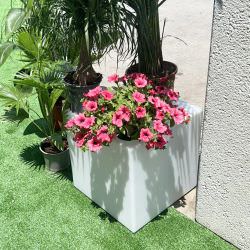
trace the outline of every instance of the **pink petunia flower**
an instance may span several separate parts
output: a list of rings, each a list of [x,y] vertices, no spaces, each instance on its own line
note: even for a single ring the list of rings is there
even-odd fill
[[[170,113],[171,112],[171,108],[169,104],[165,103],[164,103],[160,109],[162,112],[166,113]]]
[[[90,98],[94,98],[98,97],[99,93],[100,95],[101,90],[102,90],[100,86],[97,87],[93,89],[88,91],[89,92],[83,95]]]
[[[130,121],[131,115],[130,109],[124,105],[123,105],[118,109],[119,110],[117,111],[122,113],[122,119],[128,122]]]
[[[108,78],[108,82],[112,83],[120,81],[119,80],[119,76],[116,74],[112,74],[114,75],[110,75]]]
[[[112,100],[114,96],[113,93],[109,92],[111,91],[105,90],[101,92],[101,94],[104,98],[106,100],[111,101]]]
[[[98,140],[100,140],[103,144],[105,142],[110,143],[111,142],[111,138],[109,134],[106,133],[102,133],[97,136]]]
[[[148,142],[153,138],[153,135],[149,128],[142,128],[140,132],[140,135],[139,140],[147,143]]]
[[[83,102],[83,105],[82,105],[85,110],[91,112],[93,112],[97,110],[98,109],[98,105],[97,102],[93,101],[87,101]]]
[[[76,125],[81,128],[83,128],[83,124],[86,118],[83,114],[81,114],[77,115],[74,119],[74,121],[75,125]]]
[[[120,82],[124,82],[128,80],[127,76],[125,74],[123,77],[122,75],[119,79]]]
[[[102,133],[108,133],[108,126],[105,125],[101,126],[101,128],[97,131],[97,135],[101,134]]]
[[[114,113],[112,119],[112,123],[118,127],[120,127],[118,128],[122,127],[123,123],[123,114],[120,110],[119,112]]]
[[[169,126],[167,126],[167,129],[165,133],[167,136],[173,137],[173,133]]]
[[[74,125],[75,127],[75,120],[73,119],[69,119],[71,120],[68,120],[65,126],[66,129],[71,129]]]
[[[179,97],[179,92],[175,92],[174,90],[170,89],[167,91],[167,95],[171,101],[177,101]]]
[[[97,136],[98,140],[100,140],[103,144],[103,142],[107,142],[110,143],[112,139],[112,135],[111,137],[108,133],[108,127],[105,125],[101,127],[97,132]]]
[[[160,102],[160,98],[159,97],[149,96],[148,99],[149,102],[154,105],[154,107],[158,108],[156,107],[158,107]]]
[[[155,142],[151,141],[149,141],[146,145],[146,147],[149,151],[149,149],[153,149],[155,146]]]
[[[158,135],[157,138],[157,142],[155,143],[155,147],[158,149],[164,149],[166,144],[167,144],[167,142],[162,135]]]
[[[182,124],[184,120],[184,116],[182,111],[177,108],[172,108],[171,111],[171,113],[170,113],[175,123],[175,124],[179,125],[177,124]]]
[[[165,76],[165,77],[160,78],[159,83],[163,84],[161,83],[167,83],[168,81],[168,77]]]
[[[140,119],[140,118],[144,118],[146,114],[146,109],[143,107],[139,107],[141,106],[137,107],[135,112],[136,116],[136,117]]]
[[[127,77],[134,80],[138,78],[147,79],[146,75],[141,73],[133,73],[131,74]]]
[[[156,94],[156,91],[154,89],[150,89],[148,92],[151,96],[152,94],[152,96]]]
[[[157,109],[155,118],[159,120],[163,120],[165,117],[165,116],[164,112],[163,112],[159,110],[158,111]]]
[[[164,101],[160,99],[155,103],[155,108],[156,108],[163,111],[163,113],[168,104]]]
[[[141,88],[145,88],[143,87],[147,86],[147,80],[145,78],[139,77],[134,80],[136,87]]]
[[[167,126],[166,126],[162,123],[163,122],[159,120],[155,120],[154,122],[153,120],[153,126],[156,131],[160,133],[165,133],[167,130]]]
[[[168,91],[168,88],[164,86],[157,86],[155,87],[157,94],[166,95]]]
[[[136,102],[140,103],[144,103],[146,101],[145,96],[145,95],[139,92],[134,92],[132,95],[133,98]]]
[[[75,141],[77,147],[80,148],[82,147],[85,141],[85,135],[84,134],[79,132],[80,133],[76,133],[74,137],[74,141]]]
[[[87,145],[90,151],[93,152],[97,152],[101,150],[102,148],[102,144],[100,140],[99,141],[97,137],[93,137],[92,139],[87,142]]]
[[[97,118],[93,117],[86,117],[83,123],[82,122],[82,127],[86,129],[88,129],[94,125],[95,123],[95,119]]]

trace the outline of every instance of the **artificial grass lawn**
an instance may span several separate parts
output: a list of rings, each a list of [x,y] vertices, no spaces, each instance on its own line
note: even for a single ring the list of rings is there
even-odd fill
[[[97,207],[87,198],[73,187],[70,177],[70,171],[57,175],[50,173],[43,168],[43,160],[39,152],[38,145],[41,140],[35,132],[34,127],[28,126],[31,121],[25,120],[19,127],[17,121],[9,121],[12,113],[7,113],[1,108],[0,132],[0,249],[102,249],[209,249],[233,249],[235,248],[208,230],[198,224],[191,221],[173,209],[169,209],[164,215],[159,216],[136,234],[132,234],[124,227],[110,217],[101,209]],[[6,82],[22,66],[11,59],[0,70],[0,82]],[[8,1],[0,0],[0,17],[5,6],[9,5]]]

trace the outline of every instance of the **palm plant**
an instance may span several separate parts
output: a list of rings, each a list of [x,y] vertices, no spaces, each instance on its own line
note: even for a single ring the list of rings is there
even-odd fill
[[[151,76],[161,76],[164,72],[163,60],[162,49],[162,38],[160,30],[159,17],[159,13],[158,9],[166,0],[129,0],[124,0],[125,4],[134,11],[129,14],[131,19],[133,19],[135,23],[135,27],[137,34],[137,50],[136,56],[138,57],[139,67],[138,71]]]
[[[4,84],[0,85],[0,97],[2,104],[6,107],[15,108],[18,115],[20,109],[24,110],[35,125],[46,137],[56,138],[55,143],[59,145],[57,142],[63,140],[59,140],[62,130],[62,126],[58,128],[55,120],[54,113],[55,108],[59,99],[64,94],[64,89],[62,79],[68,67],[65,62],[50,61],[44,51],[42,37],[30,33],[26,30],[22,28],[13,37],[12,43],[14,48],[18,48],[21,53],[20,60],[24,62],[24,70],[18,72],[13,80],[15,86],[8,84]],[[29,105],[29,98],[36,95],[40,109],[39,113]],[[41,127],[35,122],[31,115],[36,115],[44,120],[46,125],[45,127]],[[23,87],[30,90],[25,92]]]
[[[129,39],[126,29],[124,19],[125,17],[124,12],[126,11],[119,0],[46,0],[44,1],[34,0],[34,5],[32,13],[26,22],[31,29],[36,29],[36,32],[42,33],[48,45],[48,48],[56,59],[63,59],[73,63],[78,59],[76,72],[73,76],[73,81],[80,85],[86,85],[95,82],[98,76],[93,67],[93,61],[99,59],[107,52],[118,45],[121,49],[124,41]]]
[[[77,63],[77,68],[73,78],[73,82],[80,85],[85,85],[94,83],[99,76],[95,71],[93,67],[93,62],[100,59],[106,53],[117,46],[122,51],[125,40],[129,41],[130,37],[126,28],[127,24],[125,21],[127,11],[124,7],[121,0],[22,0],[23,8],[11,8],[6,19],[6,27],[11,27],[11,29],[6,30],[8,34],[8,41],[0,46],[0,65],[5,61],[15,46],[9,38],[13,38],[13,34],[19,31],[20,27],[24,27],[29,33],[33,33],[42,38],[42,43],[46,53],[50,60],[66,60],[73,64]]]

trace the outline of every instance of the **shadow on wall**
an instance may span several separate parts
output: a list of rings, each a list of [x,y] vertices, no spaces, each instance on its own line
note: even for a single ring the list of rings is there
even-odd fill
[[[123,202],[125,191],[127,181],[129,177],[128,156],[127,151],[122,144],[118,147],[111,147],[105,148],[97,154],[92,154],[91,161],[91,197],[96,201],[98,205],[105,207],[108,211],[112,211],[112,215],[117,218],[119,214],[123,208]],[[110,215],[105,212],[101,214],[101,217],[106,218],[104,217],[110,218]],[[112,159],[106,156],[108,155],[112,157]],[[107,155],[106,151],[109,151]]]
[[[198,163],[197,159],[199,148],[199,132],[198,130],[200,122],[200,116],[195,113],[192,117],[192,122],[188,125],[181,125],[173,128],[173,132],[174,138],[169,138],[169,143],[165,151],[157,150],[153,150],[149,151],[145,150],[134,150],[133,152],[135,161],[141,162],[141,166],[145,175],[145,182],[147,193],[147,211],[150,216],[160,212],[167,207],[171,205],[196,186],[197,182],[197,175]],[[185,206],[185,201],[180,205]],[[186,103],[182,103],[182,106],[186,106]],[[152,166],[148,164],[151,162]],[[144,186],[144,183],[140,184]]]
[[[178,198],[182,196],[183,191],[181,182],[179,177],[174,168],[174,164],[172,163],[170,159],[165,159],[168,155],[167,149],[163,151],[157,150],[158,151],[153,150],[149,151],[145,150],[134,150],[134,158],[141,162],[142,168],[146,176],[145,185],[147,192],[147,212],[149,217],[154,216],[166,209],[166,207],[173,203],[176,199],[176,194],[180,194]],[[148,166],[150,161],[153,165]]]
[[[215,0],[215,4],[216,2],[222,10],[223,7],[223,0]]]

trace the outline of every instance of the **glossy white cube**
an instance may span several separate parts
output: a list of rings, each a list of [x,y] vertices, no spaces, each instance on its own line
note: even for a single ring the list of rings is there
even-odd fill
[[[108,147],[97,153],[83,152],[75,146],[71,136],[68,136],[69,143],[74,185],[77,188],[125,226],[133,232],[137,231],[168,207],[196,186],[197,182],[198,163],[202,113],[200,108],[182,102],[180,105],[190,112],[192,121],[189,125],[184,125],[176,126],[173,130],[174,138],[169,140],[169,144],[165,150],[147,150],[144,144],[137,141],[125,141],[117,139]]]

